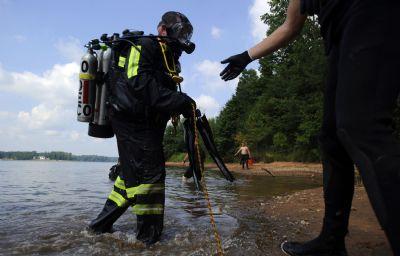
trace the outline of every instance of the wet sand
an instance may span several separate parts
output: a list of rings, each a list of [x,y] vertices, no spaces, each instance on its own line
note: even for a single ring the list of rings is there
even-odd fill
[[[322,187],[317,189],[305,190],[282,196],[277,196],[262,202],[248,202],[248,208],[261,209],[261,214],[265,214],[270,220],[271,235],[265,239],[272,240],[274,247],[265,255],[283,255],[279,248],[279,244],[286,240],[305,241],[314,238],[318,235],[321,228],[324,210],[323,195]],[[386,238],[378,223],[370,204],[364,188],[360,182],[356,187],[351,214],[349,228],[349,233],[346,238],[346,243],[349,255],[360,256],[383,256],[392,255]],[[308,163],[277,162],[268,164],[260,163],[250,166],[250,170],[242,170],[238,164],[227,164],[227,167],[234,173],[246,175],[296,176],[308,176],[311,178],[321,178],[322,172],[322,168],[321,164]],[[171,167],[183,167],[182,163],[166,163]],[[206,164],[208,171],[215,171],[216,167],[212,164]]]
[[[263,205],[260,205],[264,213],[271,219],[272,235],[274,241],[277,245],[286,240],[297,241],[306,241],[314,238],[318,235],[321,228],[324,208],[322,193],[322,187],[317,189],[305,190],[290,195],[274,197]],[[351,214],[349,228],[349,233],[346,239],[346,243],[349,255],[360,256],[385,256],[392,255],[384,234],[379,225],[371,207],[365,189],[361,186],[356,186]],[[270,255],[281,255],[279,247]]]
[[[227,163],[226,165],[229,170],[234,173],[242,174],[247,175],[247,174],[254,175],[262,175],[285,176],[314,176],[322,174],[322,165],[314,163],[307,163],[285,162],[275,162],[271,163],[256,163],[250,166],[248,170],[246,169],[243,170],[239,164],[235,163]],[[188,166],[188,163],[184,164],[180,162],[167,162],[166,165],[168,167],[173,167],[184,168]],[[216,165],[212,163],[208,163],[204,165],[207,171],[216,171],[217,169]]]

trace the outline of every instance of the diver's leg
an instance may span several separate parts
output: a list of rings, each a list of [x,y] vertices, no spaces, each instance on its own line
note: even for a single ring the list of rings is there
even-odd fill
[[[340,68],[336,102],[338,135],[342,143],[358,167],[371,202],[379,221],[387,235],[395,255],[400,255],[400,144],[393,134],[393,113],[399,93],[400,87],[399,69],[400,65],[400,37],[398,30],[400,23],[397,16],[400,9],[400,3],[396,1],[374,1],[368,0],[361,3],[361,8],[357,14],[353,16],[345,32],[341,47]],[[383,13],[377,17],[376,13]]]
[[[113,116],[112,121],[113,129],[116,135],[119,155],[120,157],[120,163],[121,163],[119,167],[120,175],[116,178],[113,189],[110,194],[101,212],[96,219],[93,220],[89,225],[90,229],[97,233],[111,232],[113,223],[126,211],[130,204],[127,200],[125,188],[125,183],[123,178],[129,170],[129,148],[127,144],[127,136],[129,136],[126,125],[117,118]]]
[[[137,214],[137,239],[147,244],[153,244],[159,240],[163,229],[164,208],[165,200],[165,163],[162,144],[164,130],[159,128],[157,129],[151,128],[144,131],[136,132],[131,134],[131,138],[136,141],[136,150],[132,160],[138,168],[138,179],[140,183],[131,185],[126,189],[128,198],[134,199],[133,213]]]
[[[130,204],[126,204],[118,205],[114,200],[108,199],[107,200],[103,208],[103,209],[96,219],[92,220],[90,224],[89,225],[89,229],[90,229],[96,233],[104,233],[113,232],[112,227],[115,221],[128,209],[129,205]]]
[[[337,62],[339,54],[337,46],[330,51],[329,62],[329,73],[324,94],[324,112],[320,138],[320,142],[323,158],[323,179],[324,193],[325,211],[322,229],[320,234],[316,239],[306,242],[301,243],[295,242],[286,242],[282,244],[282,250],[289,255],[346,255],[346,251],[344,242],[344,238],[347,232],[348,222],[353,194],[354,186],[354,172],[353,163],[341,145],[336,135],[336,126],[335,101],[337,81]]]

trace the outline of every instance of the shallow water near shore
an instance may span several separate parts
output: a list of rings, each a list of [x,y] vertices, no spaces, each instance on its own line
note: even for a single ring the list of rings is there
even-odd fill
[[[113,234],[95,235],[85,230],[88,223],[100,212],[113,184],[108,178],[108,171],[113,163],[94,163],[55,161],[0,161],[0,255],[137,255],[211,255],[216,253],[216,247],[209,219],[207,204],[202,193],[196,192],[193,182],[182,183],[183,169],[168,169],[166,183],[166,203],[164,231],[161,241],[148,248],[135,239],[136,219],[129,209],[115,224]],[[276,244],[272,243],[268,217],[255,206],[262,204],[270,197],[289,193],[299,190],[317,187],[321,184],[320,179],[312,179],[308,177],[278,177],[245,175],[237,176],[237,181],[231,183],[222,178],[217,172],[210,171],[206,172],[206,181],[210,196],[217,226],[222,239],[222,244],[226,255],[267,255]]]

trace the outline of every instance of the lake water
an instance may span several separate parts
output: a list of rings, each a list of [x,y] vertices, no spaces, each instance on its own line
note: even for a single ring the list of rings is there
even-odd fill
[[[94,235],[86,230],[87,225],[101,210],[113,184],[108,178],[108,171],[112,163],[101,163],[41,161],[0,161],[0,255],[173,255],[211,255],[217,251],[209,219],[207,204],[202,193],[196,192],[193,182],[182,183],[183,169],[167,169],[165,220],[163,235],[161,241],[147,249],[135,239],[136,219],[129,209],[114,225],[116,231],[112,234]],[[222,244],[226,255],[267,255],[273,245],[267,240],[270,236],[268,218],[255,207],[272,196],[288,193],[298,190],[319,186],[321,182],[302,177],[239,176],[236,182],[230,183],[214,172],[207,172],[206,178],[218,229],[222,239]]]

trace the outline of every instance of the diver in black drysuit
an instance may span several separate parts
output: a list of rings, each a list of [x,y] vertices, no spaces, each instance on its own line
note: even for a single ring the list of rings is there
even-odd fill
[[[97,218],[90,223],[89,228],[97,233],[112,232],[112,224],[131,206],[137,217],[137,239],[149,244],[157,242],[161,234],[163,227],[165,192],[165,163],[163,149],[163,138],[166,125],[172,114],[183,114],[190,117],[195,102],[187,95],[177,91],[177,85],[172,76],[179,74],[178,59],[182,51],[166,39],[143,37],[134,40],[135,47],[128,43],[121,43],[121,47],[114,51],[113,63],[109,74],[110,100],[111,108],[110,112],[112,127],[117,139],[120,164],[120,173],[115,182],[113,190],[109,196],[102,211]],[[184,15],[176,12],[169,12],[164,15],[159,27],[166,27],[167,31],[175,24],[182,23],[179,28],[191,27],[190,23]],[[185,39],[190,40],[190,35]]]
[[[347,255],[344,238],[348,231],[348,224],[354,190],[354,164],[358,167],[375,213],[388,238],[395,256],[400,256],[400,143],[394,135],[393,122],[393,114],[400,89],[399,69],[400,65],[400,36],[399,32],[400,22],[398,15],[400,11],[400,2],[393,0],[291,0],[292,4],[299,4],[302,12],[310,15],[318,14],[322,33],[327,49],[329,65],[329,73],[324,96],[324,111],[320,142],[323,154],[323,174],[325,213],[322,230],[317,238],[306,243],[288,242],[282,244],[282,250],[289,255]],[[233,56],[225,61],[232,65],[221,73],[223,79],[228,80],[235,77],[233,72],[239,74],[248,63],[252,61],[250,48],[249,53]]]

